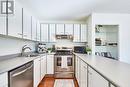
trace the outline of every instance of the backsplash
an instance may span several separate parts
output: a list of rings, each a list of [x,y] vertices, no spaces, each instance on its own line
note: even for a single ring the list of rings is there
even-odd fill
[[[31,47],[32,51],[35,51],[35,43],[31,41],[19,40],[20,39],[9,38],[1,37],[0,35],[0,56],[3,56],[13,54],[21,53],[22,46],[23,47],[26,43],[27,46]]]

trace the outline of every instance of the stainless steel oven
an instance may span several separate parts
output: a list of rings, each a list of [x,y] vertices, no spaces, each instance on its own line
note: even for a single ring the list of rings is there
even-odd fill
[[[10,71],[9,74],[9,87],[33,87],[33,62],[30,62],[26,64],[19,67],[15,69]]]
[[[55,76],[54,74],[55,78],[73,78],[74,76],[74,58],[72,53],[68,52],[65,51],[65,54],[62,50],[62,52],[59,52],[59,53],[55,55],[54,62],[54,66]],[[62,65],[63,65],[63,63],[64,63],[67,65],[63,67]],[[65,59],[67,60],[64,60]]]

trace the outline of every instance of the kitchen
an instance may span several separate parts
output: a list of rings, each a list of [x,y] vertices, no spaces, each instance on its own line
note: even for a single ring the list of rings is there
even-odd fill
[[[122,1],[118,2],[110,0],[109,1],[105,0],[97,0],[89,1],[84,0],[78,1],[62,1],[58,0],[54,1],[41,1],[29,0],[25,2],[24,0],[0,0],[0,87],[130,87],[129,81],[130,77],[128,76],[130,71],[130,61],[129,46],[130,42],[129,37],[130,19],[129,8],[127,8],[129,5],[129,1]],[[123,2],[124,7],[120,8]],[[96,9],[92,9],[91,4]],[[114,7],[116,2],[117,7],[118,8]]]

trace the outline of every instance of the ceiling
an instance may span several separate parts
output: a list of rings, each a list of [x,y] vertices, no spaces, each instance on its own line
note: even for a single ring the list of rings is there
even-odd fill
[[[44,21],[42,20],[47,21],[45,20],[50,21],[56,21],[61,20],[59,21],[78,20],[83,20],[89,15],[94,12],[103,13],[130,13],[130,0],[19,0],[20,4],[21,3],[30,10],[30,12],[34,14],[39,20]]]

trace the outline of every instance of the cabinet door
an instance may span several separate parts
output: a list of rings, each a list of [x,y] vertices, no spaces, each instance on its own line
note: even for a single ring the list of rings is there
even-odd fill
[[[56,37],[55,39],[56,31],[56,25],[54,24],[49,24],[49,42],[56,42]]]
[[[46,55],[42,57],[41,58],[41,80],[42,80],[46,73]]]
[[[4,74],[0,74],[0,87],[8,87],[8,73],[2,73]]]
[[[91,68],[89,66],[89,74],[88,72],[89,80],[89,87],[108,87],[108,81],[104,79],[104,78]]]
[[[8,18],[8,35],[16,37],[22,38],[22,7],[18,2],[17,0],[15,2],[15,8],[14,15],[9,15]]]
[[[41,32],[40,34],[40,24],[38,20],[37,23],[37,41],[40,41],[41,37],[40,39]]]
[[[30,39],[31,41],[31,16],[26,9],[23,9],[23,38],[26,39]]]
[[[56,24],[56,34],[63,35],[64,33],[64,24]]]
[[[6,21],[7,23],[6,18],[6,14],[2,14],[0,11],[0,34],[5,35],[6,35],[6,31],[7,33],[6,28]],[[2,9],[6,9],[6,7],[4,6],[5,8]],[[3,0],[5,1],[7,0]],[[1,1],[2,0],[0,0],[0,1]],[[0,7],[0,9],[1,9],[1,8]]]
[[[47,74],[54,74],[54,55],[47,55]]]
[[[73,24],[65,24],[65,34],[69,35],[73,35]]]
[[[79,86],[80,84],[80,60],[76,55],[76,71],[75,69],[76,78],[78,82]]]
[[[85,24],[81,24],[81,42],[87,42],[87,25]]]
[[[74,24],[74,37],[73,42],[80,42],[80,24]]]
[[[81,62],[81,72],[80,77],[81,75],[80,80],[81,82],[80,87],[87,87],[87,83],[88,85],[87,80],[87,64],[82,61]]]
[[[41,24],[41,41],[44,42],[48,42],[48,38],[49,40],[48,36],[49,30],[48,32],[49,28],[48,30],[48,24]]]
[[[41,59],[39,58],[37,59],[35,59],[34,62],[34,87],[38,87],[38,83],[39,84],[41,79],[40,72],[40,63]]]
[[[37,22],[35,18],[33,16],[32,19],[32,25],[31,23],[32,27],[32,33],[31,37],[32,35],[32,40],[36,41],[37,40],[36,33],[37,30],[36,25],[37,27]]]

